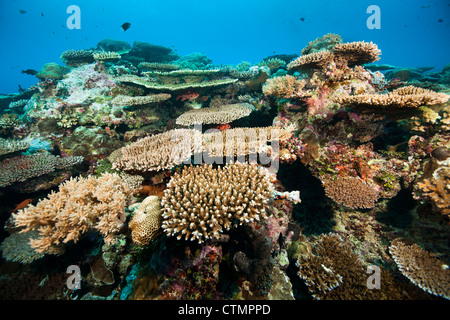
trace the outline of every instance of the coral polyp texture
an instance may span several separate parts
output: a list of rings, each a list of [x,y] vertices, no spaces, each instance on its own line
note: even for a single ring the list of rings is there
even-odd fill
[[[386,94],[375,94],[349,95],[336,95],[333,99],[340,104],[344,106],[350,106],[356,108],[368,108],[372,111],[379,112],[388,112],[396,108],[416,108],[420,106],[441,104],[447,102],[450,96],[444,93],[439,93],[429,90],[412,86],[408,86],[406,87],[400,88]]]
[[[357,209],[357,208],[364,209],[373,208],[378,200],[378,192],[373,188],[366,184],[362,179],[355,177],[349,177],[345,178],[339,177],[333,180],[324,182],[325,194],[336,202],[350,208]]]
[[[129,171],[135,170],[140,171],[158,171],[166,169],[170,169],[185,162],[190,159],[193,151],[193,146],[192,142],[195,131],[188,129],[174,129],[163,133],[150,136],[139,140],[121,149],[121,156],[117,158],[113,164],[113,169],[117,169]]]
[[[395,239],[389,249],[390,254],[392,255],[401,273],[409,279],[413,283],[425,291],[438,296],[448,299],[450,299],[450,270],[449,266],[439,259],[433,254],[420,248],[417,244],[413,243],[405,239]]]
[[[125,221],[125,207],[131,202],[131,190],[119,175],[106,173],[97,178],[91,176],[84,178],[72,178],[59,186],[59,192],[52,191],[46,199],[40,200],[36,206],[30,205],[14,214],[13,219],[15,227],[22,228],[20,232],[38,231],[39,236],[30,240],[30,244],[38,253],[55,254],[60,254],[64,252],[63,245],[71,241],[77,242],[83,234],[93,230],[98,231],[103,235],[106,242],[113,242],[115,234],[119,232]]]
[[[236,104],[225,105],[218,107],[203,108],[201,109],[188,111],[177,118],[176,123],[184,126],[188,126],[196,124],[225,124],[233,121],[247,116],[254,110],[254,106],[248,103],[238,103]]]
[[[200,243],[210,239],[218,239],[223,232],[246,223],[263,220],[266,216],[266,211],[272,189],[271,181],[264,169],[255,165],[235,163],[215,169],[210,165],[189,166],[180,173],[175,173],[169,182],[162,198],[163,214],[162,229],[169,235],[182,239],[196,241]]]
[[[161,199],[156,196],[147,196],[142,202],[139,207],[134,214],[128,225],[130,229],[133,242],[142,245],[147,245],[160,233],[161,229],[162,218],[161,203]]]

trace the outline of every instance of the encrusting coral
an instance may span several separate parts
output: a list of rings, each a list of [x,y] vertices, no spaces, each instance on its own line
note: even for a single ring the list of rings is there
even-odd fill
[[[389,249],[390,254],[392,255],[400,271],[413,283],[428,293],[450,299],[450,270],[449,266],[439,259],[433,254],[422,249],[416,244],[404,239],[395,239],[392,243]]]
[[[130,229],[133,242],[139,244],[144,245],[148,245],[160,232],[162,220],[161,213],[161,199],[156,196],[147,196],[142,202],[139,207],[135,212],[133,216],[128,225]]]
[[[272,189],[271,181],[264,168],[253,165],[236,163],[215,169],[210,165],[188,166],[180,173],[175,173],[169,182],[162,198],[163,214],[162,229],[169,235],[175,236],[179,239],[183,238],[201,243],[209,239],[216,239],[220,237],[221,233],[239,225],[264,219],[266,215],[266,208],[268,204]]]
[[[62,245],[70,241],[77,242],[84,233],[94,230],[99,231],[104,237],[105,242],[111,243],[114,239],[114,234],[118,233],[125,221],[125,207],[131,202],[131,190],[119,175],[106,173],[98,178],[91,176],[84,178],[72,178],[59,186],[59,191],[50,193],[46,199],[41,199],[36,206],[32,205],[13,214],[13,220],[15,227],[24,228],[20,232],[35,230],[39,231],[39,237],[30,240],[30,245],[38,252],[48,254],[60,254],[64,252]]]

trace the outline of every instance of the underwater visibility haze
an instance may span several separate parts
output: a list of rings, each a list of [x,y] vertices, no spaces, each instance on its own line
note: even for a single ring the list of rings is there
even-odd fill
[[[3,0],[0,5],[1,48],[0,53],[0,300],[414,300],[447,301],[450,296],[450,41],[450,1],[415,0],[411,1],[253,1],[158,0],[148,1],[35,1]],[[196,312],[187,306],[177,314]]]

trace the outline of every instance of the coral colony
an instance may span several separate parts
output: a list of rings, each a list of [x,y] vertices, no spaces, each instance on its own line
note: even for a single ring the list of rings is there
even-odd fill
[[[63,51],[61,58],[65,65],[49,62],[34,74],[40,82],[19,94],[2,97],[0,124],[0,186],[4,232],[1,245],[0,297],[4,299],[205,299],[233,300],[256,299],[290,300],[333,299],[418,299],[441,300],[450,298],[450,249],[447,242],[450,231],[450,64],[440,71],[431,73],[425,68],[404,69],[377,63],[382,50],[372,42],[346,42],[337,34],[328,34],[309,43],[299,54],[270,56],[256,64],[216,65],[204,54],[179,55],[169,48],[143,42],[130,44],[117,40],[102,40],[96,49]],[[78,266],[80,281],[75,289],[65,285],[68,267]],[[377,271],[381,284],[370,283],[368,269]]]

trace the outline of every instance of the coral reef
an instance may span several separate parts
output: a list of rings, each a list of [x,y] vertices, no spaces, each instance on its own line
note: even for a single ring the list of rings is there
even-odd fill
[[[119,232],[125,220],[125,208],[130,200],[131,193],[127,184],[116,174],[105,174],[98,178],[91,177],[71,179],[60,185],[58,192],[51,193],[47,199],[40,200],[36,206],[32,205],[15,213],[13,217],[15,226],[24,228],[21,232],[35,230],[39,231],[39,238],[30,240],[30,244],[38,253],[61,254],[63,250],[62,245],[70,241],[77,242],[83,234],[94,229],[98,231],[105,237],[105,241],[112,242],[114,234]]]
[[[160,232],[162,222],[161,201],[157,196],[147,196],[142,202],[139,207],[135,212],[133,216],[128,225],[131,231],[132,238],[133,242],[143,245],[148,245]]]
[[[389,250],[402,274],[406,276],[410,281],[422,289],[429,293],[449,299],[450,291],[450,273],[449,266],[437,258],[431,253],[424,250],[414,243],[411,243],[404,239],[396,239],[389,248]]]
[[[174,174],[169,182],[162,198],[163,214],[162,228],[166,234],[175,236],[179,239],[183,238],[197,241],[201,243],[206,240],[219,238],[221,233],[234,227],[264,218],[272,187],[269,177],[261,168],[247,164],[230,164],[214,170],[211,165],[192,166],[183,170],[181,174]]]

